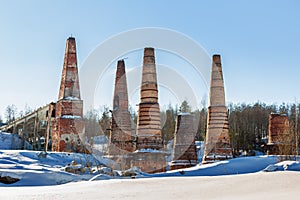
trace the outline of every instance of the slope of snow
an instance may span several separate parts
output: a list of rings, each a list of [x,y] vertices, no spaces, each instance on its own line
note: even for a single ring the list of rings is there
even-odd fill
[[[260,172],[256,173],[231,176],[180,177],[137,179],[130,179],[124,180],[120,179],[96,181],[71,183],[55,186],[33,187],[13,187],[1,188],[0,199],[19,200],[44,199],[58,200],[59,199],[69,200],[80,199],[120,199],[124,200],[135,199],[151,200],[156,199],[170,199],[174,200],[191,199],[200,199],[249,200],[266,200],[299,199],[300,192],[299,187],[300,177],[298,172],[286,172],[264,173]]]
[[[282,162],[270,165],[263,170],[263,171],[267,172],[282,171],[300,171],[300,162],[298,161],[293,161],[287,160],[289,161],[282,161]]]
[[[146,176],[165,177],[166,176],[209,176],[230,175],[243,174],[248,173],[252,173],[260,171],[272,164],[275,164],[279,162],[278,156],[254,156],[252,157],[241,157],[229,160],[222,161],[210,164],[202,165],[198,165],[194,167],[189,168],[170,171],[164,173],[154,174],[153,175],[143,174]]]
[[[21,186],[54,185],[77,181],[88,180],[99,180],[115,178],[120,178],[115,176],[110,177],[102,174],[114,174],[107,168],[101,168],[101,172],[96,166],[109,166],[109,162],[114,163],[108,159],[104,160],[100,155],[87,155],[74,153],[50,152],[46,155],[42,152],[37,151],[15,150],[0,150],[0,177],[5,177],[7,176],[20,179],[18,182],[11,184],[0,183],[0,186]],[[285,170],[298,171],[300,170],[300,162],[288,161],[278,163],[280,157],[276,156],[257,156],[255,157],[243,157],[219,162],[211,164],[201,165],[185,169],[175,170],[157,174],[149,174],[137,171],[137,178],[186,176],[209,176],[232,175],[251,173],[262,171],[281,171]],[[69,173],[69,171],[80,171],[80,173]]]
[[[0,183],[0,186],[26,186],[49,185],[54,185],[61,184],[73,181],[86,180],[90,179],[97,174],[96,171],[92,172],[88,171],[85,173],[80,173],[83,175],[78,175],[73,173],[69,173],[65,171],[65,167],[72,167],[71,164],[73,162],[81,164],[82,166],[86,166],[89,161],[92,166],[100,165],[101,163],[95,159],[92,155],[88,155],[72,153],[61,153],[53,152],[47,153],[46,157],[38,151],[14,150],[0,150],[0,177],[4,177],[7,176],[20,179],[21,180],[13,184],[5,185],[7,184]]]

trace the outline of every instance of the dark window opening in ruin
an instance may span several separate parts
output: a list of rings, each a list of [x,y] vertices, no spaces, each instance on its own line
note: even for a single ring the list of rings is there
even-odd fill
[[[48,117],[48,111],[46,111],[46,117]]]
[[[55,109],[53,109],[51,115],[51,117],[55,117]]]

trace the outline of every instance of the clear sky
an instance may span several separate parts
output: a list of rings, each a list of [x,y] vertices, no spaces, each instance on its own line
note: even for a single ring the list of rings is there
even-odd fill
[[[130,29],[148,27],[158,27],[171,29],[182,33],[190,37],[200,44],[209,54],[220,53],[222,58],[226,92],[226,101],[236,103],[252,103],[258,101],[269,103],[295,102],[295,98],[300,102],[300,59],[300,0],[256,0],[176,1],[161,0],[143,1],[139,0],[117,1],[95,1],[53,0],[49,1],[31,0],[0,0],[0,80],[1,85],[0,108],[0,114],[3,118],[6,105],[15,104],[19,110],[23,110],[26,103],[31,109],[39,107],[57,99],[65,45],[65,41],[71,34],[76,37],[79,68],[91,52],[102,42],[111,36]]]

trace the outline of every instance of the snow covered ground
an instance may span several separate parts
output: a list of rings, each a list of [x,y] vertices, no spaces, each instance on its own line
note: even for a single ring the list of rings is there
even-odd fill
[[[287,161],[279,162],[279,156],[266,156],[242,157],[212,164],[200,165],[191,168],[172,171],[153,175],[142,173],[134,179],[103,175],[105,174],[95,176],[99,172],[90,170],[82,173],[80,175],[64,171],[74,161],[80,165],[85,165],[87,159],[94,159],[81,154],[59,153],[48,153],[46,156],[42,153],[37,151],[5,150],[0,150],[0,177],[9,176],[20,180],[12,184],[8,184],[0,183],[0,199],[101,199],[152,199],[156,198],[161,199],[259,199],[281,199],[284,197],[293,197],[293,199],[298,199],[300,192],[298,187],[300,180],[300,163],[295,161]]]
[[[266,156],[262,155],[250,157],[241,157],[233,159],[205,165],[198,165],[191,168],[169,171],[164,173],[154,174],[138,173],[134,179],[129,177],[119,177],[117,173],[113,173],[109,168],[105,167],[111,165],[110,160],[104,159],[100,155],[88,155],[72,153],[64,153],[32,151],[22,150],[0,150],[0,200],[5,199],[87,199],[265,199],[280,199],[284,198],[299,199],[300,193],[299,187],[300,179],[300,162],[288,160],[280,162],[281,158],[278,156]],[[7,135],[3,135],[2,139],[13,141]],[[8,141],[6,144],[12,145]],[[4,183],[8,181],[12,183]]]
[[[60,199],[120,199],[124,200],[131,199],[170,199],[174,200],[179,199],[241,199],[245,200],[262,199],[266,200],[270,199],[274,200],[279,199],[299,199],[300,192],[299,187],[300,177],[298,172],[284,171],[286,172],[276,172],[268,173],[262,172],[249,174],[229,176],[183,177],[156,178],[142,179],[128,179],[124,180],[120,179],[71,183],[55,186],[31,187],[17,187],[1,188],[0,198],[7,200],[14,199],[18,200],[39,199],[49,199],[53,200]]]

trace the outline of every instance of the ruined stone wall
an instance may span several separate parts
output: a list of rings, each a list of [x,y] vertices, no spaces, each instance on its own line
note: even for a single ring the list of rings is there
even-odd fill
[[[287,137],[289,137],[289,124],[288,117],[287,115],[283,115],[272,113],[269,117],[269,122],[268,143],[281,143],[285,142],[282,140]]]
[[[155,173],[162,172],[166,171],[166,165],[167,165],[165,156],[166,156],[165,152],[156,151],[150,152],[143,151],[139,151],[132,154],[133,156],[133,160],[132,158],[131,165],[132,167],[135,166],[142,170],[144,172],[151,173]]]
[[[284,114],[281,114],[271,113],[269,117],[269,130],[268,134],[267,153],[269,155],[291,155],[294,153],[295,145],[293,141],[292,143],[292,137],[289,131],[289,125],[288,116]]]
[[[171,165],[170,166],[171,170],[189,167],[196,165],[198,161],[196,147],[195,143],[196,129],[194,118],[194,116],[190,114],[186,113],[182,113],[177,116],[176,128],[174,136],[174,147]]]

